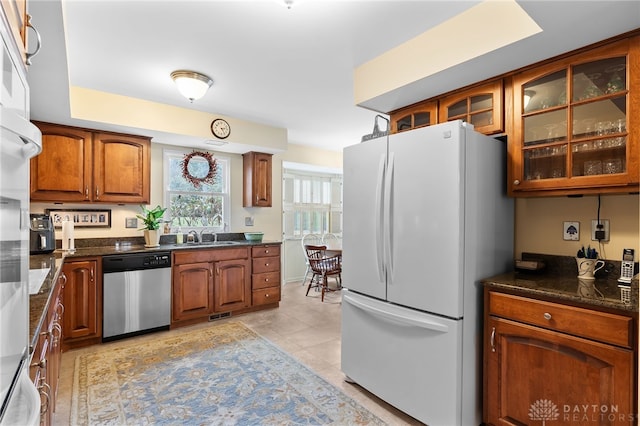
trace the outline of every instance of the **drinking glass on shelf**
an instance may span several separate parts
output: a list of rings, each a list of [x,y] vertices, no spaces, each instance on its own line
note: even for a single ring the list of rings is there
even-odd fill
[[[613,133],[621,133],[625,131],[626,129],[626,120],[624,119],[619,119],[612,122],[612,129]]]
[[[585,161],[584,166],[584,175],[597,175],[602,174],[602,162],[599,160],[595,160],[591,161]]]
[[[604,160],[603,166],[603,170],[605,174],[610,174],[621,173],[622,171],[622,161],[619,159],[606,159],[608,160]]]

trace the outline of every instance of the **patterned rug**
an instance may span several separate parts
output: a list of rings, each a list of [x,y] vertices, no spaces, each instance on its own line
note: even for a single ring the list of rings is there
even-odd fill
[[[71,409],[71,424],[80,425],[383,425],[382,421],[352,399],[239,322],[227,322],[207,328],[153,340],[146,344],[130,344],[106,347],[93,353],[80,355],[76,358]]]

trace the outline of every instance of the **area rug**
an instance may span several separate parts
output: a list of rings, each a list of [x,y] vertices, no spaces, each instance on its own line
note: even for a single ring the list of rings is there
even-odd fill
[[[70,422],[74,425],[381,425],[382,421],[366,409],[287,354],[239,322],[218,323],[206,328],[134,344],[110,345],[95,352],[77,356],[75,368]]]

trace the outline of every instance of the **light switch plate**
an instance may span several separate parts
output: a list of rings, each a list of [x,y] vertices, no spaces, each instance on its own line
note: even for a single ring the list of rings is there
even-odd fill
[[[245,217],[245,226],[254,226],[254,218],[252,217]]]
[[[563,239],[569,241],[579,241],[580,237],[580,223],[575,221],[567,221],[563,223]]]
[[[138,226],[138,219],[134,217],[132,218],[125,218],[125,228],[137,228]]]

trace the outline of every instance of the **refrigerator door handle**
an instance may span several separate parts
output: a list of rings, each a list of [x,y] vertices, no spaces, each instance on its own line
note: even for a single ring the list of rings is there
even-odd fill
[[[381,282],[385,280],[384,255],[383,227],[384,225],[383,198],[383,193],[385,177],[385,154],[382,154],[380,157],[376,182],[376,193],[375,216],[375,221],[376,227],[375,231],[376,235],[376,267],[378,273],[378,277]]]
[[[385,264],[389,272],[388,275],[390,278],[388,282],[389,284],[393,284],[393,253],[392,240],[393,218],[392,197],[395,157],[393,152],[389,153],[388,168],[385,178],[384,201],[384,237],[385,259]]]
[[[361,310],[371,314],[383,320],[399,325],[407,327],[418,327],[444,333],[450,332],[449,327],[445,324],[423,318],[419,319],[397,314],[377,307],[367,303],[356,300],[348,295],[343,295],[343,302],[347,303]]]

